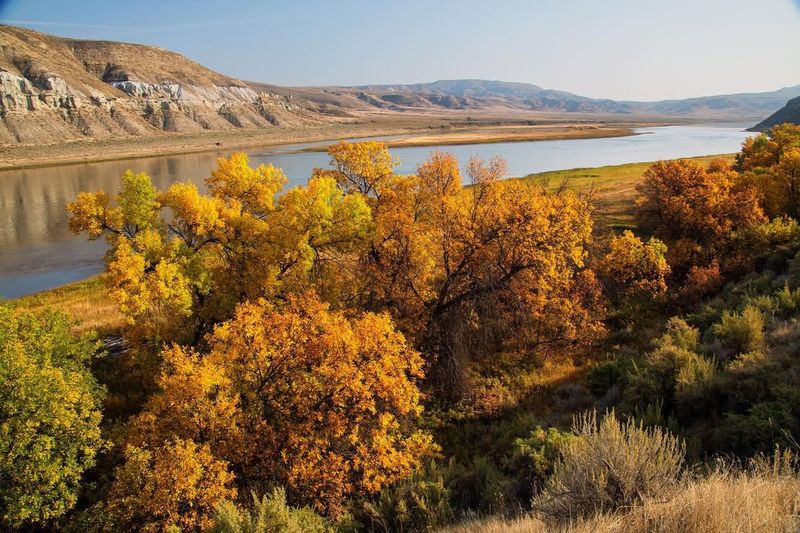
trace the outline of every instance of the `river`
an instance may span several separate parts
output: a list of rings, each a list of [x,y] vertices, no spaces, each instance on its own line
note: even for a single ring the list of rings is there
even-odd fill
[[[103,268],[104,240],[89,242],[83,237],[74,237],[68,232],[65,204],[75,198],[78,192],[104,190],[112,194],[119,188],[119,176],[127,169],[149,173],[157,187],[164,188],[173,182],[189,180],[201,186],[213,167],[216,158],[229,155],[231,151],[192,154],[0,171],[0,297],[11,298],[51,288],[101,272]],[[463,164],[472,155],[487,158],[497,154],[507,159],[509,176],[521,176],[537,172],[736,152],[749,133],[741,127],[710,125],[693,125],[644,128],[637,129],[635,136],[606,138],[478,144],[446,146],[441,149],[454,153]],[[283,169],[289,179],[289,187],[303,184],[314,168],[328,166],[328,157],[325,153],[301,151],[309,144],[297,144],[275,147],[246,149],[252,164],[271,163]],[[412,173],[420,162],[426,159],[434,147],[393,148],[392,153],[401,160],[397,173]]]

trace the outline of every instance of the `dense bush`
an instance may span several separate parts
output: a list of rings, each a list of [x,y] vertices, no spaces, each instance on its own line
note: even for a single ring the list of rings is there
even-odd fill
[[[287,505],[285,490],[276,487],[270,494],[259,497],[252,495],[252,505],[247,508],[243,508],[230,501],[224,501],[217,506],[215,515],[208,533],[333,533],[334,527],[322,517],[309,508],[294,508]]]
[[[425,468],[419,469],[409,477],[383,489],[377,497],[359,504],[356,508],[355,519],[369,531],[431,531],[449,522],[455,516],[451,504],[451,491],[448,485],[449,467],[442,467],[431,461]]]
[[[572,433],[561,431],[553,427],[546,429],[538,427],[526,437],[520,437],[515,440],[513,453],[508,462],[507,467],[516,473],[516,477],[525,481],[525,491],[521,496],[529,500],[541,490],[553,471],[555,465],[562,451],[575,437]]]
[[[725,355],[735,355],[758,350],[762,347],[764,340],[764,318],[761,312],[753,306],[748,306],[740,313],[724,311],[720,322],[713,327],[714,336],[721,342]]]
[[[536,508],[557,519],[576,517],[633,505],[645,499],[665,499],[671,496],[681,477],[685,450],[681,441],[657,427],[647,429],[632,421],[620,422],[612,410],[598,422],[596,412],[587,413],[575,418],[574,430],[578,437],[565,445],[562,454],[544,491],[535,501]]]
[[[123,531],[159,532],[171,527],[184,531],[204,530],[211,525],[211,517],[217,504],[227,499],[235,498],[237,493],[233,486],[233,475],[228,471],[227,464],[215,458],[210,452],[208,446],[199,446],[191,441],[174,439],[153,451],[129,446],[125,452],[125,462],[115,470],[115,478],[108,496],[107,505],[101,505],[95,510],[104,529]]]
[[[91,337],[76,338],[70,334],[67,316],[47,312],[41,317],[15,313],[8,306],[0,304],[0,527],[33,527],[60,517],[75,506],[81,491],[81,483],[84,473],[95,464],[97,454],[105,442],[100,433],[101,402],[104,392],[88,369],[99,348]]]

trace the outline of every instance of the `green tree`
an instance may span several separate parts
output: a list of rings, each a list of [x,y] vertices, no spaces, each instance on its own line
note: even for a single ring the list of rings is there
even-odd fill
[[[9,306],[0,306],[0,524],[10,527],[31,527],[59,517],[75,506],[84,472],[95,464],[96,454],[104,444],[100,430],[102,389],[87,368],[87,363],[96,355],[98,347],[91,337],[76,338],[69,333],[69,320],[63,315],[48,312],[40,317],[29,314],[17,314]]]

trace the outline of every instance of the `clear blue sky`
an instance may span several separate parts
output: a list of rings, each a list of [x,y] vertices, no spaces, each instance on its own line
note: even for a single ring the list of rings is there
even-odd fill
[[[650,100],[735,92],[764,91],[800,83],[800,0],[315,0],[272,1],[96,0],[0,0],[0,21],[65,36],[146,43],[178,51],[211,68],[239,78],[285,85],[340,85],[424,82],[438,79],[477,78],[527,82],[595,97]]]

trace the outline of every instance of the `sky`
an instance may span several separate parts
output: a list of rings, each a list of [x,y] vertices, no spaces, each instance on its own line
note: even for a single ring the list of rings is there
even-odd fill
[[[237,78],[283,85],[348,85],[427,82],[442,79],[474,78],[526,82],[592,97],[635,100],[654,100],[728,93],[768,91],[800,83],[800,0],[292,0],[280,1],[88,0],[0,0],[0,22],[74,38],[116,40],[154,45],[177,51],[212,69]]]

